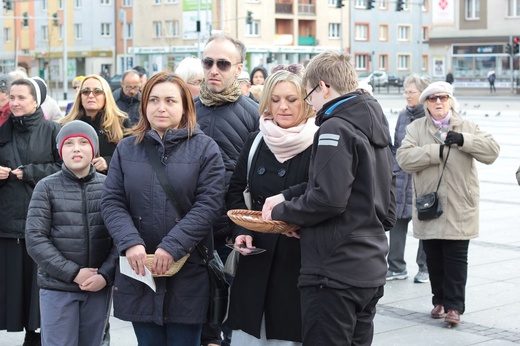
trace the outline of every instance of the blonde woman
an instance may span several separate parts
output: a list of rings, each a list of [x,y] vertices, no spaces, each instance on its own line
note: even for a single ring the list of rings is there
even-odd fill
[[[59,121],[62,125],[74,120],[79,120],[84,121],[94,127],[99,137],[99,157],[94,158],[93,162],[98,172],[106,174],[110,163],[111,158],[116,146],[123,138],[125,134],[125,129],[130,127],[131,125],[126,113],[122,112],[117,106],[115,102],[110,88],[105,79],[97,75],[87,75],[81,83],[73,105],[68,115]]]

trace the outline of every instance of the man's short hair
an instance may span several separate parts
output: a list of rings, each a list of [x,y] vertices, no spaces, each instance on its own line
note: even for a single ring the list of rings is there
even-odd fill
[[[132,70],[127,70],[123,72],[121,79],[121,81],[124,81],[127,76],[131,74],[134,74],[138,76],[138,77],[142,77],[141,76],[138,71],[134,70],[136,69],[130,69]]]
[[[351,56],[346,53],[342,53],[335,51],[325,51],[313,58],[308,64],[305,70],[303,80],[303,86],[312,88],[322,81],[329,85],[341,94],[346,94],[355,91],[358,85],[358,77],[354,67],[351,62]]]
[[[137,65],[132,68],[132,70],[134,70],[138,72],[139,77],[143,77],[141,76],[146,75],[146,70],[141,66]]]
[[[224,32],[218,32],[216,33],[211,35],[208,40],[206,44],[206,45],[212,41],[219,40],[226,40],[232,42],[236,48],[240,62],[241,63],[245,60],[246,56],[246,48],[243,42],[235,38],[229,34]]]

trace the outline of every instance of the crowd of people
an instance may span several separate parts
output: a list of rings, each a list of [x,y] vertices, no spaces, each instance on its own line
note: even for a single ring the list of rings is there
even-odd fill
[[[464,312],[469,240],[478,236],[478,179],[475,160],[490,165],[499,156],[499,144],[474,122],[460,117],[451,82],[433,82],[414,73],[404,81],[405,105],[399,115],[393,139],[384,112],[368,86],[360,85],[350,54],[327,51],[302,64],[277,65],[268,71],[263,65],[245,71],[246,46],[227,32],[210,35],[200,58],[187,57],[172,71],[161,71],[150,77],[139,67],[123,72],[120,87],[112,92],[107,80],[97,74],[73,78],[74,100],[58,115],[44,80],[17,72],[0,77],[0,330],[26,331],[24,345],[110,345],[109,316],[112,303],[115,317],[131,322],[139,345],[219,346],[262,345],[371,345],[377,304],[383,295],[386,281],[408,278],[404,252],[409,225],[418,239],[416,283],[430,283],[432,294],[431,317],[456,325]],[[230,285],[228,315],[221,325],[210,324],[207,319],[210,301],[210,279],[204,262],[216,255],[225,263],[233,247],[240,254],[233,277],[227,276]],[[298,226],[297,230],[282,234],[257,233],[230,222],[226,214],[229,209],[248,209],[260,211],[264,220],[281,220]],[[418,198],[436,192],[436,215],[425,219],[418,209]],[[143,277],[148,268],[155,276],[155,290],[123,273],[126,268]],[[180,259],[187,261],[174,276],[163,275]],[[266,250],[254,255],[249,250],[254,248]]]

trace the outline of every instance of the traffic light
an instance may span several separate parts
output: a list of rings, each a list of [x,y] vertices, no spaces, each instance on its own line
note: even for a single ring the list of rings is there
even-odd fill
[[[513,40],[513,54],[517,54],[519,53],[519,49],[520,37],[514,37]]]
[[[12,10],[12,0],[4,0],[4,8],[7,12],[8,11]]]
[[[342,8],[344,6],[343,1],[344,0],[336,0],[336,8]]]
[[[511,54],[511,46],[512,45],[508,44],[504,46],[505,50],[506,55],[507,54]]]
[[[404,9],[404,5],[405,1],[403,0],[397,0],[396,5],[396,11],[403,11]]]
[[[374,8],[374,4],[375,0],[367,0],[367,2],[366,9],[369,10],[373,8]]]
[[[56,12],[52,14],[53,21],[53,25],[56,26],[58,26],[58,13]]]
[[[253,12],[251,11],[247,11],[246,24],[247,24],[251,25],[253,22],[253,18],[252,16]]]
[[[29,25],[28,14],[28,12],[23,12],[23,26],[26,27]]]

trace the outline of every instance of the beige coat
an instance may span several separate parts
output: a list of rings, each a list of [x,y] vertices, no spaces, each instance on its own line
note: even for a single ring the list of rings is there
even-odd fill
[[[450,123],[450,130],[462,133],[464,139],[463,146],[452,145],[450,153],[438,192],[444,213],[439,218],[426,221],[418,220],[415,205],[415,195],[423,195],[435,191],[443,168],[443,162],[439,156],[441,141],[434,136],[436,129],[429,115],[412,122],[407,128],[406,134],[401,146],[397,151],[397,161],[400,167],[405,171],[413,174],[414,185],[413,218],[413,225],[414,237],[421,239],[433,239],[464,240],[479,237],[479,185],[478,176],[475,160],[487,164],[492,164],[499,155],[499,145],[491,135],[479,129],[478,125],[471,121],[462,118],[453,111]],[[449,149],[445,147],[442,157],[446,158]]]

